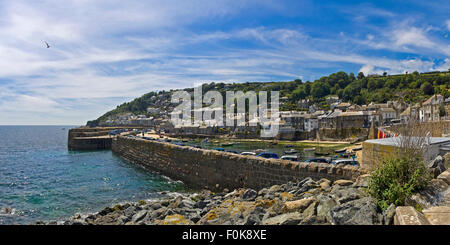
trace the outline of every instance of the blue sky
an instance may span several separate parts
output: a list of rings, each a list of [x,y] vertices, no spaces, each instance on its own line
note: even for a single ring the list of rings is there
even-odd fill
[[[199,82],[287,81],[296,79],[313,80],[337,71],[393,74],[416,71],[446,70],[450,68],[450,5],[445,1],[293,1],[245,0],[241,1],[209,0],[176,1],[96,0],[41,0],[37,1],[1,0],[0,8],[0,124],[71,124],[80,125],[127,101],[153,90],[190,87]],[[45,48],[44,40],[50,44],[52,48]]]

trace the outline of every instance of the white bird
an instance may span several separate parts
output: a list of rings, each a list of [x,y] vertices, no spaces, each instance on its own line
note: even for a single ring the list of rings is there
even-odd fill
[[[46,45],[47,49],[48,48],[52,47],[45,41],[44,41]]]

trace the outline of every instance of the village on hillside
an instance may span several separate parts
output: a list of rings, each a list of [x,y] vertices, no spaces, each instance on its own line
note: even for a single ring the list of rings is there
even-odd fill
[[[450,99],[436,93],[421,103],[410,104],[400,101],[388,101],[384,103],[371,103],[364,105],[360,105],[344,102],[336,96],[327,96],[326,101],[329,106],[330,110],[320,110],[317,104],[308,99],[298,100],[298,107],[303,109],[299,111],[280,111],[279,132],[275,138],[282,140],[340,140],[363,139],[369,134],[369,130],[372,126],[379,128],[405,124],[411,121],[420,122],[434,122],[450,120],[449,110],[450,104]],[[147,114],[135,115],[131,112],[111,116],[100,126],[137,126],[146,127],[168,135],[187,136],[192,135],[219,136],[224,135],[228,137],[243,138],[258,138],[262,125],[251,126],[248,120],[245,125],[237,126],[220,126],[204,121],[203,125],[175,127],[171,122],[171,113],[176,105],[165,99],[154,96],[155,103],[161,107],[147,107]],[[375,138],[383,138],[393,136],[388,131],[384,132],[376,132]],[[245,114],[234,114],[235,121]],[[203,113],[212,108],[207,107],[202,109]],[[285,98],[280,98],[280,104],[284,104]],[[260,121],[256,115],[253,120]],[[443,132],[443,137],[450,132]],[[224,112],[224,123],[226,117]]]

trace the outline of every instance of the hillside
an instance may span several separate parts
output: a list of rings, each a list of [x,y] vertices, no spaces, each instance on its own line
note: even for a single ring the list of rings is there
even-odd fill
[[[344,101],[361,105],[372,102],[379,103],[384,103],[389,100],[402,100],[408,103],[413,103],[421,101],[436,93],[442,94],[446,97],[450,97],[450,72],[434,72],[422,73],[414,72],[410,74],[386,75],[380,76],[376,75],[372,75],[365,77],[363,73],[359,73],[356,77],[353,73],[348,74],[345,72],[341,71],[327,76],[322,77],[312,82],[308,81],[304,82],[299,79],[287,82],[253,82],[226,84],[222,83],[217,83],[203,84],[203,93],[212,90],[216,90],[220,92],[225,96],[225,91],[253,91],[257,92],[263,90],[280,92],[280,98],[284,97],[288,100],[281,105],[280,110],[298,110],[298,101],[302,99],[310,99],[326,110],[325,98],[330,95],[336,95]],[[175,106],[170,103],[171,95],[175,90],[168,91],[150,92],[130,102],[120,104],[117,108],[106,113],[97,119],[87,123],[88,126],[96,126],[105,121],[110,116],[130,112],[136,115],[141,114],[152,116],[145,110],[149,107],[159,108],[162,111],[169,111]],[[187,88],[186,91],[191,92],[194,88]]]

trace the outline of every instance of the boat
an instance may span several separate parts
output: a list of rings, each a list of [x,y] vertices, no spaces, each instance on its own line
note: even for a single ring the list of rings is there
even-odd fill
[[[266,150],[260,149],[258,149],[253,152],[257,153],[261,153],[265,151]]]
[[[344,153],[348,150],[344,149],[340,149],[342,150],[336,150],[333,152],[338,153]]]
[[[294,149],[292,149],[288,151],[284,151],[285,154],[294,154],[298,152]]]
[[[327,152],[326,152],[316,152],[313,154],[320,156],[327,156],[331,154]]]
[[[293,148],[295,146],[290,144],[289,145],[285,145],[285,148]]]
[[[225,147],[229,146],[233,146],[233,143],[229,142],[225,142],[227,143],[222,143],[221,146]]]
[[[310,151],[314,151],[317,149],[315,148],[305,148],[302,150],[310,152]]]
[[[356,153],[352,152],[345,152],[347,153],[343,153],[342,156],[342,157],[347,158],[351,157],[356,155]]]
[[[188,142],[188,140],[187,139],[183,139],[182,142]]]
[[[298,156],[286,155],[284,156],[283,157],[282,155],[281,160],[283,160],[298,161],[299,160]]]
[[[362,147],[356,147],[358,148],[353,148],[352,151],[358,151],[362,150]]]

